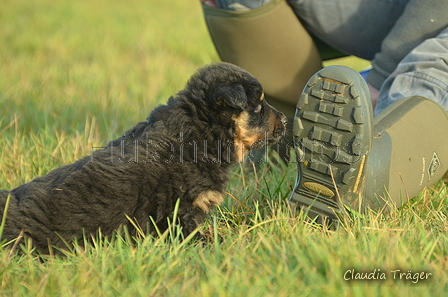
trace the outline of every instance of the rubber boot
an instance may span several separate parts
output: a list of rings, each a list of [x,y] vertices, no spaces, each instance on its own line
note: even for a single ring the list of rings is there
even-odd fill
[[[245,69],[257,78],[263,86],[267,100],[275,107],[284,112],[287,116],[293,118],[296,100],[307,81],[309,77],[322,68],[320,57],[311,37],[304,28],[288,4],[283,0],[273,0],[262,7],[246,11],[236,11],[213,8],[203,4],[204,17],[218,54],[223,61],[235,64]]]
[[[298,100],[293,129],[294,141],[298,164],[298,174],[295,187],[290,197],[290,202],[293,207],[306,211],[309,216],[318,222],[330,224],[337,221],[338,215],[344,205],[361,212],[369,208],[379,210],[389,205],[400,206],[442,177],[448,169],[448,114],[436,102],[420,97],[413,97],[400,100],[383,111],[374,121],[368,88],[365,82],[357,72],[345,66],[330,66],[321,70],[310,79]]]
[[[444,176],[448,169],[448,114],[438,103],[423,97],[416,96],[400,100],[391,105],[375,118],[373,146],[369,161],[366,166],[364,195],[368,200],[363,204],[375,210],[382,208],[389,200],[398,208],[420,193],[423,189],[432,185]]]

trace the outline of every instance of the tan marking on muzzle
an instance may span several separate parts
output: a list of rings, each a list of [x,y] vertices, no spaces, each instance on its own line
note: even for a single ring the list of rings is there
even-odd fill
[[[224,198],[223,194],[217,191],[209,190],[208,190],[199,194],[198,196],[193,203],[193,206],[198,207],[204,211],[204,212],[209,213],[211,207],[221,204],[223,202]]]
[[[236,136],[234,140],[236,154],[239,162],[243,162],[245,156],[248,152],[254,143],[260,140],[260,135],[261,131],[255,131],[248,128],[249,116],[249,112],[243,111],[240,115],[232,117],[235,123],[235,128]]]

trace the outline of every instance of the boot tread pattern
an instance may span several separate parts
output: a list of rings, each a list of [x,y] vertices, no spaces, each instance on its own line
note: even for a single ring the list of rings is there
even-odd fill
[[[371,122],[368,98],[360,96],[367,93],[359,83],[358,74],[352,70],[347,72],[347,68],[328,67],[323,69],[311,78],[297,101],[295,118],[293,124],[294,143],[299,164],[299,175],[295,189],[296,195],[291,195],[291,201],[301,204],[309,205],[309,199],[313,199],[317,203],[310,210],[326,215],[331,215],[329,208],[338,210],[338,200],[337,193],[351,191],[354,184],[359,183],[362,156],[370,149],[371,141],[371,125],[366,123]]]

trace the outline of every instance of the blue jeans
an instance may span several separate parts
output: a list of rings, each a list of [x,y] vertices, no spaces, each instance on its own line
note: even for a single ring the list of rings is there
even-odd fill
[[[436,37],[428,39],[412,50],[398,65],[395,71],[386,79],[381,88],[380,93],[375,111],[376,115],[393,102],[411,96],[422,96],[435,101],[448,111],[448,27]]]
[[[343,52],[369,60],[373,59],[375,53],[380,51],[382,41],[389,32],[397,20],[403,12],[408,0],[310,0],[287,0],[296,14],[303,22],[307,30],[331,46]]]
[[[382,42],[392,27],[403,12],[408,0],[288,0],[290,5],[309,31],[336,49],[366,59],[371,60],[376,52],[380,51]],[[394,72],[390,74],[381,87],[375,114],[379,114],[382,110],[395,101],[412,96],[422,96],[435,101],[448,110],[448,27],[436,37],[427,39],[415,48],[399,63]]]

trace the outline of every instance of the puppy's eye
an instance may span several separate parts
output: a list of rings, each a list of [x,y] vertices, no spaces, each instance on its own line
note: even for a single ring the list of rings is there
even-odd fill
[[[254,113],[259,113],[261,110],[262,107],[263,106],[259,105],[254,109]]]

